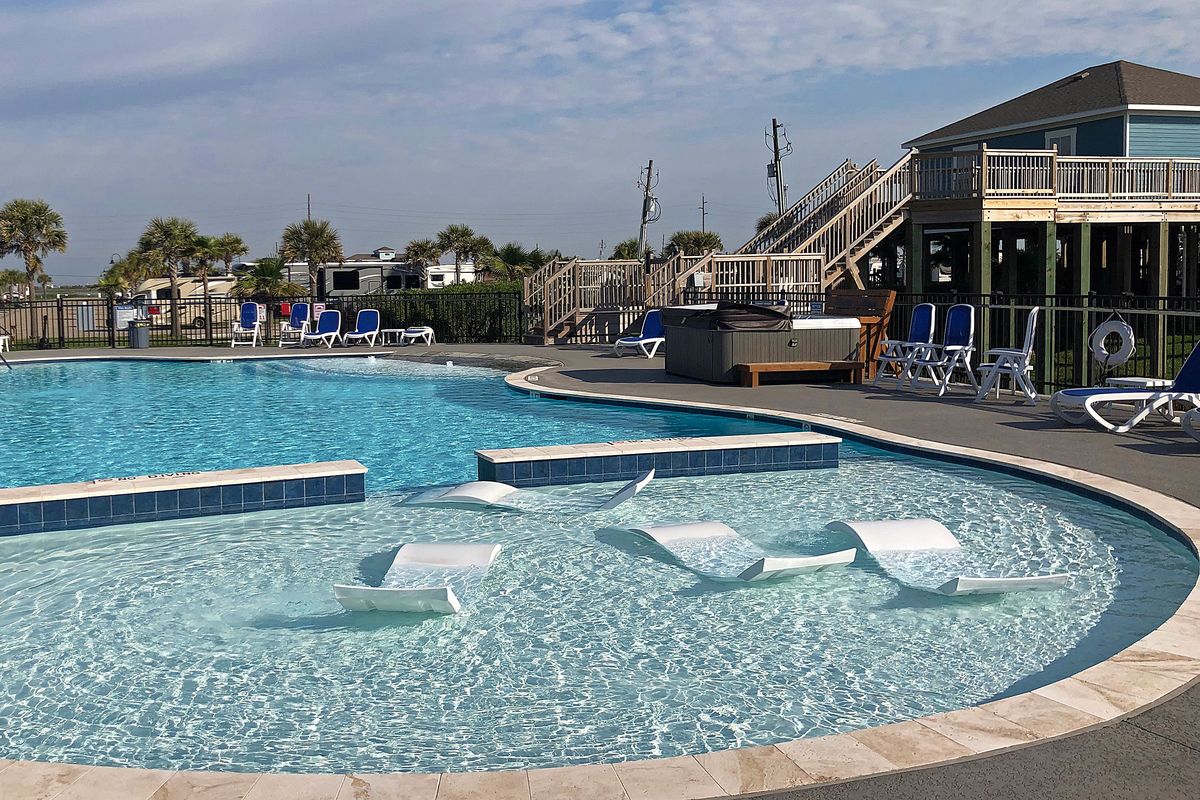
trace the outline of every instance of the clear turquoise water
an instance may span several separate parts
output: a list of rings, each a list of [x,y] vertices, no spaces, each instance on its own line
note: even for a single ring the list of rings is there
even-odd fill
[[[1035,687],[1107,657],[1162,622],[1196,582],[1197,561],[1184,547],[1136,517],[1070,493],[1021,479],[845,444],[839,469],[660,480],[620,508],[594,515],[493,513],[407,506],[404,499],[427,483],[470,477],[472,447],[712,432],[712,426],[751,423],[523,398],[506,391],[495,373],[342,363],[335,365],[179,365],[165,370],[114,364],[47,368],[44,403],[87,386],[92,411],[105,407],[122,426],[134,425],[120,398],[93,396],[96,386],[140,389],[148,409],[170,396],[175,411],[155,411],[158,451],[92,422],[90,444],[62,441],[58,453],[95,461],[54,467],[23,444],[4,448],[3,464],[21,466],[20,481],[91,476],[95,464],[127,473],[231,465],[212,451],[237,454],[236,464],[356,456],[372,467],[374,493],[362,504],[0,539],[0,757],[169,768],[295,771],[451,770],[550,766],[671,755],[827,734],[962,707]],[[636,522],[720,518],[772,553],[817,553],[852,545],[823,526],[832,519],[932,515],[955,531],[973,568],[988,574],[1065,571],[1075,576],[1065,591],[979,598],[946,598],[903,586],[864,556],[847,569],[750,587],[710,581],[682,568],[615,528]],[[501,543],[501,557],[455,617],[345,613],[331,598],[334,582],[378,583],[397,545],[416,540]],[[311,418],[312,402],[290,406],[299,386],[307,398],[357,398],[338,412]],[[273,413],[264,422],[212,406],[235,395]],[[163,441],[191,459],[178,465]],[[552,489],[568,497],[597,487]],[[206,401],[180,405],[190,391]],[[333,438],[309,432],[333,426]],[[940,566],[926,564],[932,584]],[[116,459],[128,447],[136,460]]]

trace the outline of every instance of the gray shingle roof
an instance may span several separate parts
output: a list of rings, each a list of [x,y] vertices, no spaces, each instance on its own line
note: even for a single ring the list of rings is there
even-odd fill
[[[1184,74],[1123,61],[1118,61],[1087,68],[1047,85],[925,134],[909,142],[905,146],[918,146],[925,141],[954,138],[978,132],[1023,125],[1054,118],[1110,109],[1130,105],[1155,105],[1200,106],[1200,78]]]

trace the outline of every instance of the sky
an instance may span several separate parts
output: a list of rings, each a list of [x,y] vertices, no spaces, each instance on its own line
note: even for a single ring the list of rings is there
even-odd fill
[[[261,256],[272,253],[284,225],[304,217],[309,193],[313,216],[333,221],[349,254],[432,236],[449,222],[467,223],[499,244],[511,240],[589,257],[638,232],[640,168],[653,157],[663,218],[650,227],[651,241],[699,226],[701,195],[708,204],[707,224],[732,250],[752,234],[754,218],[774,207],[766,189],[764,128],[778,116],[795,148],[783,168],[794,199],[844,160],[894,162],[903,141],[1083,68],[1120,58],[1200,75],[1199,4],[1195,0],[988,2],[962,0],[605,2],[581,0],[342,0],[0,0],[0,202],[16,197],[43,197],[64,216],[70,237],[69,252],[48,257],[45,268],[61,284],[90,280],[134,243],[149,217],[192,217],[204,233],[236,232]],[[11,255],[0,266],[20,267]]]

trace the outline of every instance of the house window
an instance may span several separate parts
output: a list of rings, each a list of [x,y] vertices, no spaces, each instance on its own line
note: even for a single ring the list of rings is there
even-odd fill
[[[338,270],[333,272],[333,290],[345,290],[356,291],[360,288],[359,272],[356,270]]]
[[[1046,149],[1057,149],[1058,155],[1065,156],[1071,156],[1076,154],[1076,128],[1072,128],[1054,131],[1050,131],[1045,134]]]

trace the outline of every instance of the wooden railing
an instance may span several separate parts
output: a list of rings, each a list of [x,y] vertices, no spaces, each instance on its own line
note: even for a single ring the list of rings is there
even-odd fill
[[[914,199],[930,200],[1046,198],[1063,202],[1105,200],[1122,201],[1200,200],[1200,159],[1060,156],[1054,151],[1018,151],[983,148],[979,150],[914,154],[913,187]]]
[[[852,176],[840,192],[829,197],[824,203],[782,235],[776,242],[772,250],[776,252],[794,252],[810,236],[838,214],[850,203],[868,189],[883,174],[876,160],[872,160],[869,164]]]
[[[751,253],[766,250],[781,251],[776,243],[796,227],[833,199],[840,196],[847,185],[865,171],[869,171],[874,162],[863,170],[858,170],[850,159],[846,159],[825,178],[785,211],[781,216],[734,252],[739,253]]]
[[[911,154],[906,154],[866,190],[845,207],[839,214],[806,239],[797,250],[801,253],[823,253],[826,267],[835,265],[849,257],[850,251],[865,240],[894,214],[899,214],[911,198]],[[820,289],[825,288],[823,275]]]

